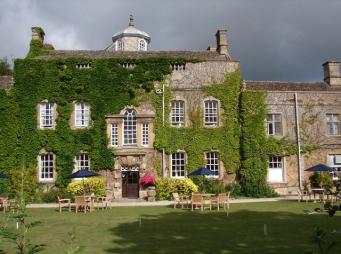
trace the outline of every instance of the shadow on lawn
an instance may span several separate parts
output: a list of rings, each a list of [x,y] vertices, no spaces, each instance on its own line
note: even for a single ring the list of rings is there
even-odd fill
[[[307,215],[283,212],[266,212],[242,210],[229,212],[229,214],[221,212],[206,212],[182,210],[178,209],[174,210],[170,208],[171,212],[155,216],[143,215],[134,222],[130,223],[123,223],[110,230],[114,237],[113,248],[104,250],[108,253],[161,253],[165,254],[182,253],[186,254],[215,253],[261,253],[265,254],[276,253],[311,253],[315,246],[312,240],[312,232],[315,227],[319,227],[329,231],[341,228],[341,215],[331,218],[326,213],[320,214]]]

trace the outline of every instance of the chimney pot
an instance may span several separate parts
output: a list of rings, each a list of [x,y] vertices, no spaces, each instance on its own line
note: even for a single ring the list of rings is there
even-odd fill
[[[341,85],[340,66],[340,62],[338,61],[328,61],[323,64],[324,76],[324,81],[330,85],[332,86],[337,85]]]
[[[31,28],[32,34],[32,40],[38,40],[42,42],[42,43],[44,42],[44,38],[45,34],[43,29],[40,27],[33,27]]]
[[[217,46],[217,50],[219,53],[220,54],[225,55],[229,57],[228,47],[227,38],[227,30],[223,30],[221,29],[217,31],[216,36]]]

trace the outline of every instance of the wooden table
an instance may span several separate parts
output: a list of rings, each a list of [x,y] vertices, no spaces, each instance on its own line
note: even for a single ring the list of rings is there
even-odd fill
[[[310,190],[312,190],[314,197],[314,202],[316,202],[316,195],[317,193],[320,197],[320,201],[324,202],[324,188],[313,188]]]

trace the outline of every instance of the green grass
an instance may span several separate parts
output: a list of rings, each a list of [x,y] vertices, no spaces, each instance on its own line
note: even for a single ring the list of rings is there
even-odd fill
[[[178,209],[167,207],[115,207],[110,210],[98,211],[86,214],[80,214],[70,213],[66,211],[61,214],[52,209],[28,209],[28,220],[40,220],[42,224],[31,229],[30,236],[32,243],[47,245],[45,250],[40,253],[61,254],[67,248],[69,239],[68,233],[74,229],[76,233],[76,244],[84,247],[82,253],[162,253],[166,254],[181,253],[185,254],[192,253],[261,253],[266,254],[270,253],[283,254],[308,253],[313,250],[312,232],[315,227],[320,227],[328,231],[335,229],[341,229],[341,212],[337,212],[335,216],[331,218],[327,213],[304,215],[303,210],[322,206],[321,204],[287,201],[278,202],[245,204],[232,204],[228,214],[226,212],[208,211],[203,212]],[[16,253],[12,246],[0,238],[0,248],[9,253]],[[263,225],[267,223],[268,235],[263,234]],[[4,222],[6,215],[0,214],[0,223]],[[332,253],[341,253],[340,246]]]

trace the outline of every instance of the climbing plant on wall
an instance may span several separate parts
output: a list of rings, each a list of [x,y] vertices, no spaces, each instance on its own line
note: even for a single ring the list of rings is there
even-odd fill
[[[170,73],[170,63],[175,62],[183,62],[187,59],[167,58],[157,58],[131,59],[120,58],[102,59],[72,59],[42,60],[29,58],[21,60],[17,60],[15,64],[15,92],[18,105],[19,145],[18,153],[25,155],[29,163],[36,164],[37,155],[42,148],[56,155],[56,164],[58,176],[57,185],[65,185],[65,176],[71,172],[74,166],[73,157],[81,151],[89,152],[92,170],[105,169],[112,169],[112,151],[107,148],[108,142],[106,132],[105,115],[111,113],[117,113],[127,105],[134,105],[138,104],[135,94],[138,89],[148,92],[153,88],[153,83],[164,79],[165,75]],[[57,104],[56,130],[41,130],[37,128],[37,105],[44,99]],[[85,101],[90,104],[91,120],[91,126],[87,129],[70,129],[70,121],[74,101]],[[91,63],[91,69],[76,69],[76,63]],[[135,63],[136,67],[132,69],[122,68],[121,63]]]
[[[220,160],[224,162],[227,172],[231,173],[236,172],[240,163],[239,152],[239,138],[240,130],[238,116],[239,99],[240,89],[240,73],[237,71],[228,75],[222,84],[213,84],[204,88],[203,91],[208,96],[213,96],[219,100],[223,109],[222,120],[222,126],[215,128],[205,128],[203,125],[203,116],[201,108],[190,108],[189,116],[191,125],[187,127],[171,127],[169,121],[170,107],[172,96],[171,89],[168,87],[165,88],[165,104],[164,108],[165,120],[164,125],[162,118],[162,100],[160,95],[155,94],[151,94],[151,99],[156,110],[155,129],[155,148],[160,150],[165,149],[166,153],[170,154],[180,150],[186,151],[187,157],[187,173],[201,166],[205,165],[204,156],[205,152],[212,150],[219,151]]]

